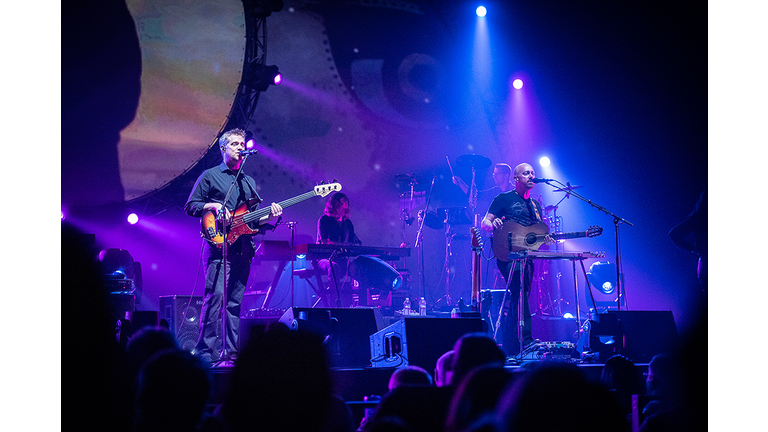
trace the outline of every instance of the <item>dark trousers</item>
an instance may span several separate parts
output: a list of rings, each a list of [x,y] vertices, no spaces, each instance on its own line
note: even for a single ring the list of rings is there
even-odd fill
[[[206,274],[206,282],[204,300],[202,307],[198,341],[194,352],[208,362],[219,358],[221,345],[217,345],[217,341],[221,340],[221,315],[224,291],[223,266],[223,259],[220,251],[210,251],[207,255],[205,270]],[[251,261],[250,257],[237,254],[228,254],[227,261],[227,272],[229,277],[227,281],[226,324],[226,337],[227,349],[230,355],[237,352],[241,304],[250,272]]]
[[[497,260],[497,267],[505,279],[507,288],[500,318],[500,327],[502,331],[502,348],[507,356],[514,356],[520,352],[520,343],[518,337],[519,320],[518,315],[520,296],[520,271],[521,263],[513,261],[507,262]],[[522,328],[523,346],[527,346],[533,341],[532,332],[531,314],[528,300],[530,295],[533,277],[534,267],[532,260],[527,260],[525,265],[524,284],[523,324]],[[515,268],[512,272],[513,264]]]

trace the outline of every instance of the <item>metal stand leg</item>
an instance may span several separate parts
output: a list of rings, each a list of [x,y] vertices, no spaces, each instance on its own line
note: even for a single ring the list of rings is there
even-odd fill
[[[521,260],[516,260],[515,265],[519,262],[521,264],[520,273],[520,289],[518,307],[518,325],[517,332],[518,336],[519,352],[522,355],[524,347],[523,332],[525,318],[524,314],[525,304],[525,275],[527,260],[528,259],[524,258]]]

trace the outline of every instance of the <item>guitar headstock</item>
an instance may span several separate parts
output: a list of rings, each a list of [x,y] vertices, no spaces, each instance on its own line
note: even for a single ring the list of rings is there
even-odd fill
[[[343,188],[339,183],[331,183],[329,184],[321,184],[314,187],[315,194],[319,196],[324,197],[332,192],[339,191]]]
[[[603,228],[599,226],[590,226],[590,227],[586,232],[586,237],[590,238],[598,236],[602,234],[603,230]]]
[[[471,245],[473,249],[483,250],[482,249],[482,243],[479,231],[475,227],[471,227],[470,229],[471,233]]]

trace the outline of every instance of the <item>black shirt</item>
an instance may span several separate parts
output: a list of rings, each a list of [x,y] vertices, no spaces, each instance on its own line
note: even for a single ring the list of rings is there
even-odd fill
[[[222,203],[236,176],[236,172],[232,171],[223,161],[219,166],[205,170],[198,178],[184,207],[185,212],[191,216],[202,217],[204,204],[213,202]],[[241,172],[237,184],[230,195],[225,206],[231,213],[250,199],[260,199],[255,187],[253,178]],[[253,254],[252,236],[242,236],[227,250],[236,253]]]
[[[514,189],[497,195],[492,202],[488,212],[498,218],[504,217],[506,219],[510,219],[523,226],[530,226],[536,223],[542,222],[541,215],[543,211],[539,202],[530,198],[526,199],[522,198]]]

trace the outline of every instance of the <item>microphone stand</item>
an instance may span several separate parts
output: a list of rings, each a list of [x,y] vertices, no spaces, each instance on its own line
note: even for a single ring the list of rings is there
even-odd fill
[[[231,357],[227,345],[227,332],[228,328],[227,317],[228,289],[228,233],[228,227],[230,220],[226,216],[227,211],[226,206],[228,200],[236,185],[244,166],[246,160],[249,154],[245,153],[240,166],[224,199],[222,205],[224,211],[220,213],[222,221],[222,234],[223,238],[222,243],[222,283],[223,281],[221,312],[221,333],[222,347],[218,361],[212,367],[217,367],[227,365],[231,362]]]
[[[613,217],[615,236],[616,259],[617,293],[617,304],[618,310],[621,310],[622,298],[626,308],[626,295],[623,282],[621,277],[622,273],[619,224],[623,223],[633,227],[633,224],[625,219],[611,212],[607,209],[597,204],[575,192],[571,189],[570,185],[567,186],[556,180],[548,179],[539,179],[543,183],[556,187],[549,182],[554,181],[561,185],[560,189],[566,191],[566,193],[574,196],[608,215]]]
[[[419,257],[418,262],[420,281],[420,296],[426,298],[425,287],[424,266],[423,259],[424,261],[422,238],[424,223],[427,216],[427,212],[431,198],[434,185],[436,179],[436,175],[433,175],[430,191],[426,201],[425,210],[418,212],[422,215],[419,222],[419,230],[418,228],[415,244],[419,251]]]

